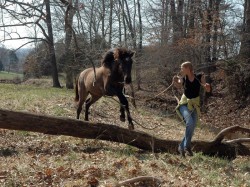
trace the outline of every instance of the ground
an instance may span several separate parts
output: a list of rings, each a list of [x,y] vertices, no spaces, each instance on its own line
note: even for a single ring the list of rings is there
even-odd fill
[[[161,180],[161,186],[226,186],[240,186],[245,187],[250,186],[250,158],[239,156],[233,160],[205,156],[198,152],[192,157],[183,158],[178,155],[174,155],[167,153],[160,153],[146,152],[127,145],[97,140],[90,140],[64,136],[56,136],[20,131],[15,131],[0,129],[0,186],[66,186],[71,187],[97,185],[104,187],[114,186],[118,182],[137,176],[154,176]],[[18,111],[25,111],[63,117],[76,118],[76,111],[73,90],[50,88],[50,81],[42,80],[30,80],[22,84],[0,84],[0,96],[1,108]],[[176,102],[171,93],[164,97],[162,96],[153,101],[146,101],[159,92],[144,92],[140,91],[135,94],[138,99],[137,108],[130,106],[132,117],[139,123],[134,125],[137,130],[145,131],[153,135],[166,139],[181,140],[185,129],[181,122],[177,119],[173,112]],[[221,117],[233,115],[234,111],[226,113],[226,107],[222,104],[224,95],[216,94],[208,102],[208,113],[203,113],[202,118],[204,125],[196,129],[194,139],[201,140],[211,140],[219,129],[235,124],[230,121],[223,123],[216,122]],[[127,128],[127,123],[119,122],[119,104],[111,98],[106,97],[98,101],[90,110],[90,121],[112,124]],[[249,118],[249,108],[238,108],[237,114],[239,119],[237,121],[247,127]],[[155,186],[151,183],[138,183],[134,186]],[[221,106],[222,113],[214,110]],[[216,125],[215,129],[211,128]]]

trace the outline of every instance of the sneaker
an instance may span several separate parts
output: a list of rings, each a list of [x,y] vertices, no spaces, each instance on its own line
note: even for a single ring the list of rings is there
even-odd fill
[[[178,150],[179,154],[183,157],[185,157],[185,152],[179,145]]]
[[[193,152],[192,152],[191,148],[185,148],[185,152],[186,152],[188,156],[193,156]]]

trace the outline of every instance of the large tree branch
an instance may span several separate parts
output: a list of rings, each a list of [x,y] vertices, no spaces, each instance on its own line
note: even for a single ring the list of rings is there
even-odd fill
[[[36,24],[41,30],[47,41],[46,40],[47,44],[50,40],[48,35],[45,30],[38,21]]]
[[[40,9],[37,7],[43,7],[44,5],[44,3],[42,3],[39,5],[34,5],[28,2],[27,3],[14,0],[13,1],[9,0],[5,0],[5,1],[16,5],[23,6],[20,8],[24,8],[25,10],[24,6],[28,6],[27,7],[32,9],[30,10],[34,10],[38,12],[44,16],[44,17],[46,16],[44,12],[43,14],[42,8]]]
[[[238,126],[232,126],[230,127],[229,127],[225,129],[224,129],[216,136],[212,142],[215,143],[219,143],[223,140],[225,136],[231,133],[238,131],[245,133],[249,133],[250,135],[250,129],[248,128],[246,128]]]
[[[44,38],[28,37],[21,37],[17,38],[11,37],[13,38],[3,39],[5,40],[0,40],[1,42],[6,41],[16,40],[20,40],[29,39],[35,41],[37,40],[46,41]]]
[[[176,140],[171,140],[161,139],[154,136],[141,131],[131,131],[127,129],[119,127],[118,125],[112,125],[100,123],[93,123],[74,119],[34,114],[22,112],[17,112],[5,110],[0,110],[0,128],[15,130],[29,131],[36,132],[53,135],[64,135],[90,139],[96,139],[109,141],[113,142],[117,142],[130,145],[144,150],[155,152],[168,152],[173,154],[177,153],[177,149],[180,141]],[[235,144],[225,143],[218,143],[207,141],[193,141],[193,150],[208,155],[225,157],[232,158],[236,158],[236,149]],[[237,151],[242,155],[250,155],[249,149],[242,145]]]
[[[27,22],[23,23],[11,24],[5,25],[7,24],[3,25],[0,25],[0,28],[13,27],[26,26],[31,24],[35,24],[35,22]]]
[[[13,51],[16,51],[25,46],[26,45],[30,44],[31,43],[37,42],[37,39],[34,40],[29,42],[27,42],[25,43],[20,46]],[[43,39],[41,39],[41,41],[46,41]]]
[[[250,142],[250,138],[239,138],[237,139],[236,139],[225,141],[227,143],[243,143]]]

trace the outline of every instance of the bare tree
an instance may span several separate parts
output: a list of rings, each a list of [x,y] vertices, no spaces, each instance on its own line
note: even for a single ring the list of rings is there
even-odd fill
[[[73,82],[73,62],[75,59],[73,58],[74,54],[74,53],[70,47],[71,46],[71,42],[75,40],[76,35],[73,39],[73,35],[75,35],[75,32],[73,29],[73,19],[79,5],[78,4],[78,0],[75,0],[74,5],[73,4],[72,0],[69,1],[61,0],[62,3],[67,6],[64,17],[65,23],[64,21],[65,27],[65,41],[64,50],[63,54],[61,58],[61,61],[64,61],[64,70],[66,74],[66,88],[71,89],[75,88],[74,87]]]
[[[53,82],[53,87],[61,87],[59,82],[58,75],[54,45],[53,31],[52,27],[50,7],[50,0],[45,0],[41,3],[38,1],[34,1],[30,3],[26,3],[22,1],[5,0],[1,5],[2,20],[4,17],[10,20],[10,24],[6,24],[6,21],[2,21],[3,25],[0,25],[0,28],[3,28],[4,36],[2,41],[15,40],[21,40],[28,39],[27,43],[23,44],[19,48],[30,43],[39,41],[44,41],[47,43],[50,53],[50,61],[52,70],[51,70]],[[18,30],[14,31],[12,29],[13,27],[18,28],[24,27],[29,28],[35,25],[38,26],[43,37],[23,36],[23,33],[19,33]]]
[[[48,33],[47,38],[48,46],[50,54],[50,59],[52,70],[53,87],[61,87],[59,81],[58,76],[58,72],[57,68],[56,59],[54,43],[53,32],[51,19],[50,4],[50,0],[44,0],[46,8],[46,21]]]

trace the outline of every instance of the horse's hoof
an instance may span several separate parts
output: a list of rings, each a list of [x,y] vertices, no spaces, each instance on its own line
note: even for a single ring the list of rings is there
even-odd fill
[[[126,118],[125,120],[125,117],[120,116],[120,121],[125,122]]]
[[[133,124],[129,124],[128,127],[129,130],[134,130],[134,125]]]

